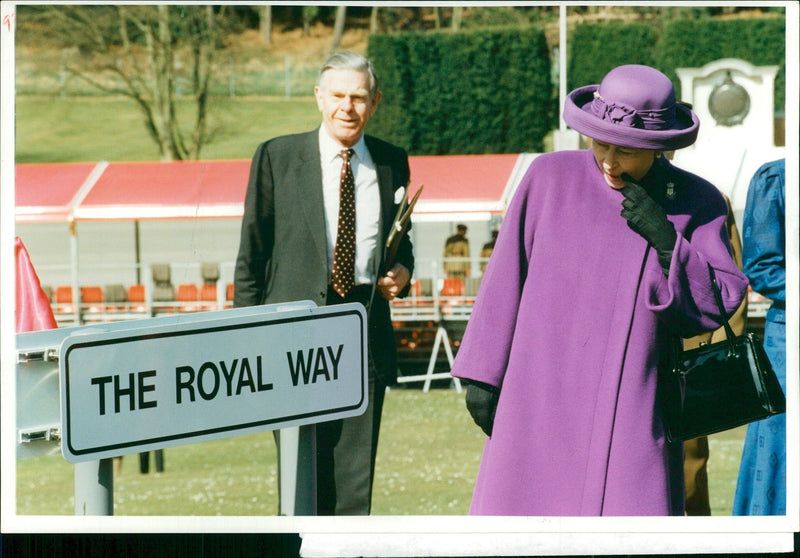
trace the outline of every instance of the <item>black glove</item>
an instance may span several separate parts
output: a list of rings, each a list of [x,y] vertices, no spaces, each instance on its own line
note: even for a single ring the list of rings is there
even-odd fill
[[[668,220],[664,210],[647,192],[643,187],[635,183],[628,174],[623,174],[622,178],[627,184],[620,191],[625,197],[622,204],[621,216],[627,220],[630,227],[648,241],[656,251],[664,275],[668,276],[669,267],[677,237],[674,225]]]
[[[497,403],[499,397],[499,393],[498,389],[490,385],[473,381],[468,385],[466,395],[466,405],[469,412],[475,422],[483,431],[487,436],[491,436]]]

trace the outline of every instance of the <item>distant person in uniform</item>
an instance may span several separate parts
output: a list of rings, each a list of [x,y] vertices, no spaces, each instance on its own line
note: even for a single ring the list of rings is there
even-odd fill
[[[463,224],[457,224],[457,232],[446,240],[443,253],[444,261],[443,265],[446,276],[463,279],[470,275],[470,263],[468,259],[470,256],[469,241],[466,237],[467,230],[467,226]]]
[[[369,392],[367,412],[359,416],[316,424],[317,470],[317,515],[365,515],[370,514],[374,469],[385,388],[397,382],[397,357],[389,301],[407,294],[415,262],[408,230],[404,233],[393,261],[384,261],[384,247],[411,175],[406,151],[363,132],[382,97],[371,61],[358,54],[338,51],[323,64],[315,93],[323,124],[313,131],[275,138],[261,144],[254,155],[245,200],[240,243],[234,278],[234,306],[239,307],[312,299],[319,306],[358,302],[367,307]]]
[[[480,263],[482,273],[484,272],[489,259],[494,249],[498,233],[498,230],[492,230],[491,235],[492,235],[491,240],[485,243],[482,248],[480,255],[482,259],[481,264]]]

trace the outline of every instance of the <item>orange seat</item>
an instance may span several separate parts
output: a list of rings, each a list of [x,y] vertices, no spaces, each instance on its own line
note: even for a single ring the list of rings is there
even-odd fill
[[[193,284],[179,284],[177,288],[176,295],[176,300],[183,302],[194,301],[199,300],[199,291],[197,285]]]
[[[462,279],[458,278],[445,278],[443,284],[442,293],[441,291],[442,296],[460,296],[463,291],[463,283]]]
[[[53,310],[55,314],[73,314],[76,309],[73,305],[73,292],[71,286],[61,285],[63,286],[57,286],[55,290]]]
[[[80,288],[82,308],[90,314],[98,314],[105,311],[103,304],[104,296],[103,289],[98,286],[84,286]]]
[[[193,312],[199,310],[200,306],[194,303],[200,301],[198,285],[185,283],[177,285],[175,300],[179,302],[184,303],[178,307],[179,311],[184,312]]]
[[[57,286],[55,293],[55,302],[59,304],[72,303],[73,299],[71,286]]]
[[[135,284],[128,287],[128,297],[127,295],[130,310],[134,312],[143,312],[147,311],[145,286],[141,284]]]
[[[217,289],[215,284],[211,283],[206,283],[201,286],[200,293],[200,300],[207,301],[216,302],[217,298]]]
[[[234,290],[234,283],[227,283],[225,291],[225,299],[224,308],[230,308],[233,306]]]
[[[83,303],[100,303],[104,300],[102,287],[97,286],[84,286],[80,288],[81,294],[81,299]]]
[[[128,286],[128,302],[146,302],[145,289],[144,285],[140,284],[136,284]]]

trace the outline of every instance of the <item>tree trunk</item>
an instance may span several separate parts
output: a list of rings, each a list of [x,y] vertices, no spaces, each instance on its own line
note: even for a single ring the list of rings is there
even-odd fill
[[[318,7],[316,6],[303,6],[302,9],[303,31],[303,37],[310,37],[311,20],[315,17]]]
[[[272,46],[272,5],[265,5],[263,8],[260,20],[260,32],[267,46]]]
[[[207,4],[204,11],[206,33],[197,36],[195,50],[197,57],[195,62],[197,79],[195,84],[196,114],[191,146],[188,155],[193,160],[199,159],[201,149],[206,140],[207,108],[208,110],[207,100],[213,61],[215,50],[216,30],[213,6]]]
[[[451,26],[451,30],[455,32],[460,30],[463,13],[463,7],[459,6],[453,7]]]
[[[337,7],[334,29],[334,33],[332,47],[333,50],[340,48],[345,25],[346,13],[346,6],[342,6]]]
[[[441,15],[440,8],[437,6],[433,7],[433,8],[435,27],[436,30],[439,30],[441,27]]]
[[[373,6],[370,15],[370,34],[374,34],[379,32],[379,21],[378,14],[379,6],[375,5],[377,6]]]
[[[177,127],[175,123],[175,112],[173,91],[174,73],[174,63],[172,45],[172,34],[170,26],[169,6],[161,4],[158,8],[157,39],[153,41],[151,53],[153,57],[153,78],[157,116],[162,160],[179,160],[184,158],[181,154]]]

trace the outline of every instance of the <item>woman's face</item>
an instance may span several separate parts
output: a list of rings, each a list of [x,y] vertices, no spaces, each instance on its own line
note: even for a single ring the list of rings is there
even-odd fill
[[[592,148],[594,156],[607,184],[615,189],[622,189],[626,184],[621,178],[622,173],[627,173],[633,180],[638,181],[646,175],[653,163],[657,152],[653,150],[631,148],[614,145],[592,139]]]

